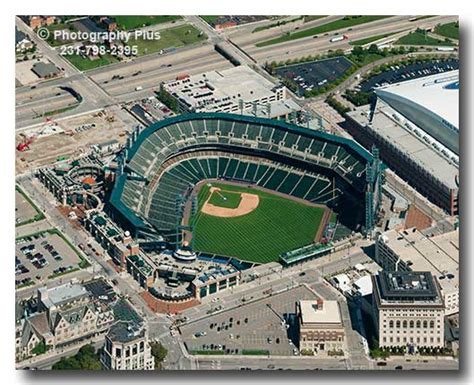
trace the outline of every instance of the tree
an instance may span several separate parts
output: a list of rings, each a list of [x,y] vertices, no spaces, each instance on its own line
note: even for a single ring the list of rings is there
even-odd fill
[[[41,341],[33,348],[31,352],[35,355],[39,355],[44,353],[46,352],[48,348],[44,341]]]
[[[101,370],[102,368],[98,354],[96,354],[94,347],[91,345],[86,345],[81,347],[76,355],[71,357],[61,358],[62,359],[52,366],[53,370]]]
[[[150,343],[151,349],[151,353],[155,360],[155,368],[157,369],[161,367],[161,363],[165,358],[168,352],[167,350],[161,343],[157,342],[152,342],[154,343]]]
[[[367,52],[371,54],[378,54],[379,52],[379,50],[376,44],[371,44],[369,47]]]
[[[355,46],[352,50],[352,54],[356,56],[360,56],[364,54],[364,49],[360,46]]]

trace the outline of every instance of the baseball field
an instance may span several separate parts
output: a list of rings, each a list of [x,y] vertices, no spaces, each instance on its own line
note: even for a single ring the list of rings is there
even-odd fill
[[[286,196],[279,195],[242,185],[233,185],[221,183],[203,184],[198,195],[198,213],[191,219],[195,226],[193,234],[195,250],[210,253],[235,257],[242,260],[260,263],[266,263],[277,260],[281,253],[313,242],[323,219],[325,208],[306,204]]]

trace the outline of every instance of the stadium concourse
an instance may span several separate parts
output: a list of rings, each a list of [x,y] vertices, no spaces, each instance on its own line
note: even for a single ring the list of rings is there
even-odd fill
[[[338,214],[339,221],[352,230],[367,232],[373,229],[378,202],[379,189],[377,185],[382,166],[379,160],[352,140],[301,127],[281,121],[250,116],[216,113],[202,113],[181,115],[158,122],[143,130],[138,129],[133,132],[118,163],[114,187],[107,206],[110,216],[144,244],[162,243],[177,244],[185,205],[192,195],[193,190],[199,182],[209,180],[224,180],[243,183],[248,186],[255,186],[329,207]]]

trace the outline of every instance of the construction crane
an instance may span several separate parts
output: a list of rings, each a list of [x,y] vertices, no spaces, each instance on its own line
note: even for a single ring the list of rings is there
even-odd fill
[[[46,118],[45,122],[38,131],[33,133],[32,135],[25,137],[25,139],[17,145],[16,149],[21,152],[22,152],[26,151],[33,142],[44,132],[46,128],[54,124],[55,125],[59,125],[51,118]]]

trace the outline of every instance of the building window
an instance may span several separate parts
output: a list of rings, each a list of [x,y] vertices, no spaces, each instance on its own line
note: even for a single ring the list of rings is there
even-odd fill
[[[427,329],[426,328],[428,327],[428,323],[425,319],[423,322],[423,328]]]
[[[434,321],[432,321],[434,320],[430,321],[430,328],[434,328]]]
[[[392,319],[389,323],[389,327],[392,328],[394,327],[394,323]]]
[[[418,320],[416,322],[416,328],[420,328],[421,326],[421,322],[422,321]]]
[[[412,319],[409,323],[409,327],[412,328],[414,328],[414,322]]]
[[[400,328],[400,322],[398,319],[396,322],[396,328]]]
[[[405,319],[403,322],[403,328],[407,328],[407,322]]]

